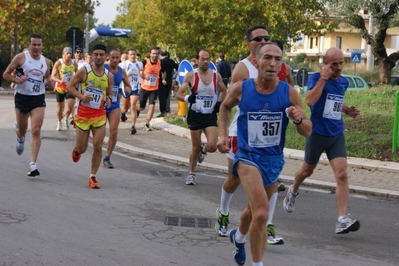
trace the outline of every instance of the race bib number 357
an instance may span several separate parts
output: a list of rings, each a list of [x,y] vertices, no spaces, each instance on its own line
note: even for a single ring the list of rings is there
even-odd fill
[[[272,112],[268,113],[262,112],[248,112],[248,144],[252,147],[260,148],[267,147],[276,146],[280,144],[281,138],[281,134],[282,120],[283,114],[280,112]]]

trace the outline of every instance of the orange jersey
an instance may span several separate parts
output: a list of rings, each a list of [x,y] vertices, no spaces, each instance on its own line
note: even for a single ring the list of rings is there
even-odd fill
[[[143,78],[141,86],[144,90],[149,91],[153,91],[158,90],[160,71],[161,73],[161,61],[159,60],[154,64],[151,63],[150,59],[147,59],[143,72],[145,77],[150,76],[149,80]]]

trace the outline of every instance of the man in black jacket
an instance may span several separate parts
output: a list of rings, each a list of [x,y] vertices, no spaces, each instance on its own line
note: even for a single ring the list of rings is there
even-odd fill
[[[170,112],[170,107],[168,107],[167,103],[170,96],[170,93],[172,88],[173,70],[178,68],[178,67],[177,63],[173,60],[169,58],[169,54],[167,51],[163,50],[161,52],[161,56],[163,57],[161,60],[163,66],[166,73],[166,85],[159,83],[158,95],[159,99],[160,114],[156,117],[163,117],[168,113]]]
[[[228,83],[230,82],[231,76],[231,68],[228,62],[227,63],[224,59],[225,56],[223,52],[220,52],[219,55],[217,66],[217,70],[220,74],[222,76],[223,82],[227,88]]]

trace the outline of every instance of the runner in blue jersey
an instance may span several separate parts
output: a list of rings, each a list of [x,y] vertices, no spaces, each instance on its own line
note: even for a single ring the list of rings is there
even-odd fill
[[[306,99],[307,104],[311,107],[311,120],[314,126],[310,137],[306,140],[305,153],[305,159],[301,168],[296,172],[294,183],[289,189],[283,203],[284,209],[290,213],[294,211],[295,207],[295,200],[298,194],[300,186],[307,177],[311,176],[319,161],[320,155],[325,151],[333,171],[337,183],[335,192],[338,208],[338,218],[336,222],[335,234],[345,234],[350,232],[357,231],[360,227],[360,221],[351,219],[347,213],[347,206],[349,195],[349,189],[347,169],[346,147],[344,133],[344,126],[342,118],[342,112],[355,119],[361,112],[354,106],[349,107],[344,102],[344,96],[348,86],[348,82],[345,78],[341,76],[344,62],[344,56],[341,50],[337,48],[331,48],[327,50],[324,59],[324,65],[319,73],[312,74],[309,78]]]
[[[226,98],[221,105],[219,118],[220,130],[219,151],[227,153],[230,147],[230,143],[227,130],[232,108],[238,104],[240,109],[237,121],[237,143],[238,149],[233,162],[233,172],[240,180],[249,203],[241,216],[239,227],[229,232],[230,241],[234,244],[234,259],[238,265],[244,265],[246,260],[245,247],[247,233],[250,241],[253,265],[263,265],[262,260],[267,238],[265,225],[268,219],[269,207],[268,201],[277,188],[278,178],[284,164],[284,157],[283,152],[285,141],[285,133],[289,118],[293,121],[298,132],[304,136],[310,136],[312,123],[306,116],[299,94],[288,84],[278,80],[277,76],[280,71],[282,63],[282,51],[275,43],[267,42],[260,46],[256,53],[256,65],[258,69],[258,77],[235,83],[230,87]]]
[[[109,55],[110,61],[109,65],[105,63],[105,68],[109,70],[114,75],[113,86],[112,90],[111,103],[110,107],[106,108],[106,113],[109,124],[109,137],[106,154],[103,160],[103,166],[110,169],[114,168],[114,167],[110,160],[110,157],[115,147],[117,140],[118,129],[120,112],[120,94],[122,94],[121,83],[123,82],[125,87],[125,91],[130,94],[131,90],[130,83],[126,73],[119,65],[121,54],[119,50],[113,49]]]

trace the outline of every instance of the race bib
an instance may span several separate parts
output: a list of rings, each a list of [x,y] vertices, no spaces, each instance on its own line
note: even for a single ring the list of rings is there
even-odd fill
[[[87,87],[85,90],[84,95],[90,95],[92,96],[92,100],[89,102],[83,102],[82,104],[90,108],[96,109],[100,109],[102,97],[103,95],[103,91],[100,89]]]
[[[66,86],[72,78],[72,74],[68,73],[69,74],[65,74],[63,77],[63,80],[65,83]]]
[[[155,86],[156,84],[157,76],[152,74],[148,75],[151,77],[147,80],[146,78],[145,83],[145,84],[151,86]]]
[[[114,85],[112,88],[112,93],[111,98],[112,102],[117,102],[118,97],[119,87]]]
[[[344,101],[344,96],[340,95],[330,94],[331,93],[327,94],[326,100],[323,112],[323,117],[329,119],[337,120],[341,120],[342,114],[342,109]]]
[[[197,95],[196,98],[196,104],[195,102],[196,107],[196,111],[205,114],[209,114],[213,112],[213,110],[215,103],[215,98],[212,96],[201,96]]]
[[[26,90],[37,93],[41,91],[40,90],[42,82],[41,80],[37,80],[30,77],[28,77],[27,81]]]
[[[268,113],[262,112],[247,112],[248,128],[248,143],[250,147],[259,148],[270,147],[279,145],[281,140],[282,122],[283,115],[282,112],[272,112]]]
[[[139,75],[140,74],[134,73],[131,76],[131,84],[132,90],[137,90],[137,86]]]

